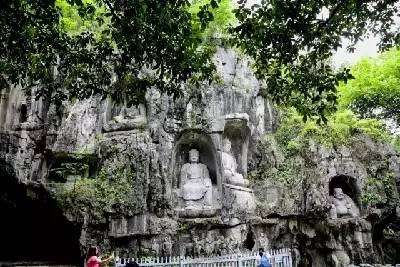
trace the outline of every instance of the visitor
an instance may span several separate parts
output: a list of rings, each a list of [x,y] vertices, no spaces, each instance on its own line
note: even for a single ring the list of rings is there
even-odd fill
[[[113,254],[109,257],[105,259],[101,259],[98,254],[99,254],[98,248],[94,246],[89,248],[86,258],[86,267],[98,267],[101,265],[99,264],[104,264],[108,262],[114,258],[114,256]]]
[[[126,263],[125,267],[140,267],[138,263],[134,260],[129,261],[128,263]]]
[[[259,255],[257,255],[256,260],[256,266],[259,267],[271,267],[271,265],[268,256],[267,258],[267,254],[264,253],[264,249],[262,248],[260,248],[259,251]]]
[[[259,248],[259,252],[257,256],[256,257],[255,266],[258,267],[260,266],[261,262],[261,257],[263,254],[264,250],[263,248]]]

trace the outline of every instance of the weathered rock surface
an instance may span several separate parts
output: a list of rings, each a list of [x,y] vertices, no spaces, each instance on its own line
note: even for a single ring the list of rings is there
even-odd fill
[[[345,266],[351,263],[400,261],[397,255],[385,250],[384,230],[393,222],[399,221],[399,215],[393,213],[398,205],[398,190],[400,182],[400,156],[390,145],[362,136],[350,145],[328,148],[311,141],[302,152],[287,163],[287,157],[271,135],[277,126],[277,110],[259,94],[260,86],[250,69],[249,62],[236,56],[229,50],[219,49],[216,57],[217,67],[222,81],[196,90],[188,88],[182,98],[174,99],[153,89],[147,93],[145,103],[137,107],[122,107],[96,97],[58,107],[25,97],[18,88],[3,89],[0,105],[0,169],[27,187],[34,183],[43,184],[54,197],[59,188],[72,189],[81,178],[100,177],[111,182],[120,176],[129,182],[122,207],[111,206],[96,220],[91,215],[93,207],[89,206],[73,213],[59,205],[65,215],[82,232],[79,240],[82,250],[94,243],[105,249],[117,249],[121,255],[208,255],[234,252],[246,249],[292,247],[297,262],[307,266]],[[213,204],[199,210],[187,209],[177,193],[182,190],[181,169],[188,160],[188,151],[193,148],[199,151],[200,162],[207,167],[212,187]],[[330,219],[330,196],[334,187],[342,188],[360,209],[360,215]],[[367,206],[362,198],[370,188],[369,178],[384,179],[389,176],[394,179],[390,189],[376,188],[386,201],[386,206]],[[232,176],[251,180],[250,185],[243,182],[232,184],[223,172],[221,157],[224,138],[232,143],[231,154],[235,167]],[[390,241],[390,251],[399,248],[398,238]],[[286,175],[281,175],[281,168],[287,169]]]

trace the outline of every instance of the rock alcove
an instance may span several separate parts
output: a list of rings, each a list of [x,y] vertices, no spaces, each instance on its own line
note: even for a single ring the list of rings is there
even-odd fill
[[[344,194],[348,195],[351,199],[359,205],[359,190],[356,181],[356,179],[352,177],[343,175],[337,175],[339,176],[332,177],[329,183],[329,195],[333,195],[334,188],[340,188],[342,189]]]

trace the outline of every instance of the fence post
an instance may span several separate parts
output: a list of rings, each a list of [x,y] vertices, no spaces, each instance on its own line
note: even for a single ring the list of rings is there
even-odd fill
[[[114,265],[115,267],[119,267],[119,255],[117,255],[114,260]],[[87,264],[83,265],[83,266],[87,266],[85,265]]]
[[[183,262],[184,258],[185,257],[181,256],[179,258],[179,267],[183,267]]]
[[[242,260],[240,256],[238,254],[237,259],[237,267],[242,267]]]
[[[292,267],[293,262],[292,255],[292,249],[289,249],[288,253],[289,257],[289,267]],[[296,265],[295,267],[297,267]]]

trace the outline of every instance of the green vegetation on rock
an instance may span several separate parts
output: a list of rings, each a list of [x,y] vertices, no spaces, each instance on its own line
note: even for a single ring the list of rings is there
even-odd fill
[[[368,208],[381,208],[386,205],[390,205],[394,201],[398,201],[398,196],[393,195],[395,191],[394,189],[395,185],[395,181],[392,175],[388,175],[380,179],[373,177],[368,178],[363,189],[363,194],[362,192],[361,200],[364,206]]]
[[[395,142],[397,139],[385,130],[385,125],[381,120],[370,118],[361,119],[348,109],[340,110],[328,117],[328,122],[325,124],[318,124],[316,119],[310,119],[304,122],[303,117],[293,109],[288,109],[283,112],[281,124],[276,133],[276,140],[285,147],[287,151],[291,151],[296,152],[304,145],[308,144],[308,140],[311,139],[328,147],[335,145],[350,144],[353,138],[359,134],[366,134],[377,141]]]
[[[66,213],[79,218],[85,214],[89,215],[91,222],[102,222],[106,218],[106,214],[115,212],[126,213],[131,209],[134,204],[132,200],[132,192],[134,192],[134,172],[121,166],[114,166],[107,169],[103,169],[96,177],[88,178],[82,178],[78,179],[71,185],[60,186],[56,188],[55,193],[56,198]]]
[[[304,161],[299,155],[298,153],[293,153],[286,150],[284,148],[278,141],[277,143],[276,135],[272,134],[267,134],[262,141],[262,147],[260,150],[264,152],[265,154],[260,155],[260,165],[249,173],[249,179],[254,182],[261,180],[266,180],[275,185],[287,186],[289,187],[296,186],[302,183],[302,181],[308,178],[310,170]],[[296,143],[289,141],[290,145]]]

